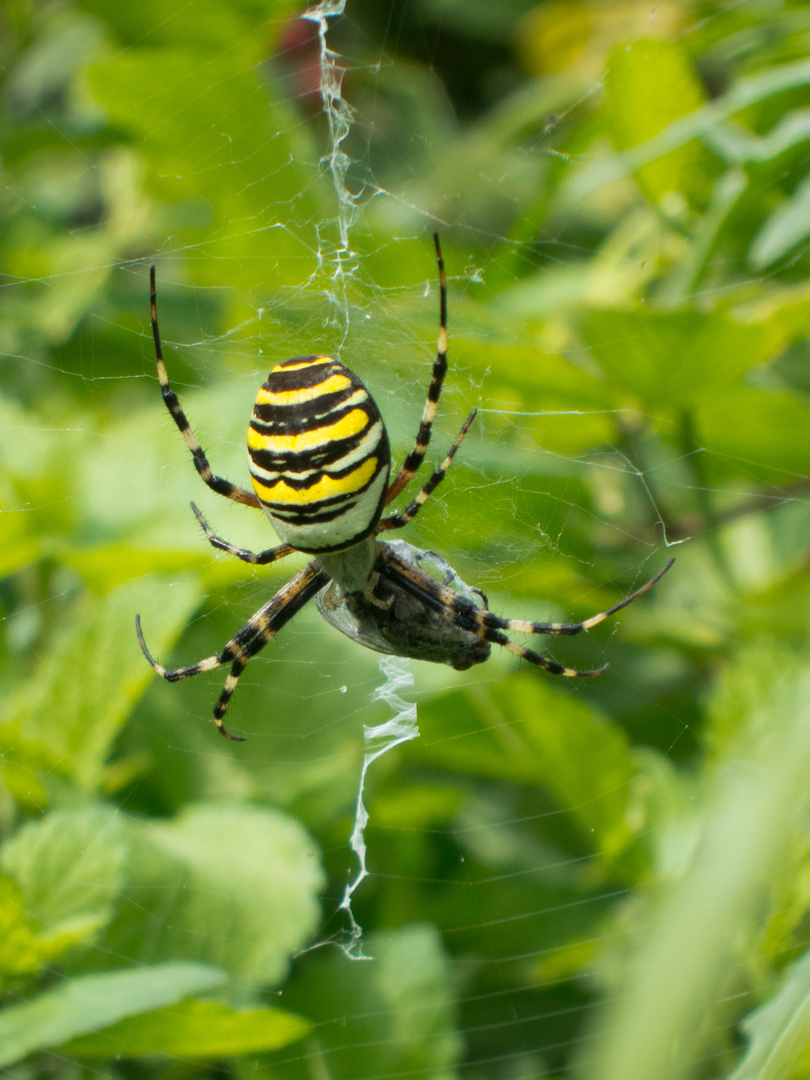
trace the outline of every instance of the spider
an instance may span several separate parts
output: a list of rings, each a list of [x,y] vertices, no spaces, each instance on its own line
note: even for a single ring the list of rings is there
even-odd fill
[[[544,623],[502,618],[489,611],[485,594],[466,585],[441,556],[417,550],[402,540],[384,541],[377,537],[411,522],[443,478],[477,413],[473,409],[444,459],[406,509],[383,517],[381,512],[410,484],[425,458],[447,366],[447,285],[439,238],[434,234],[440,289],[440,322],[437,354],[415,445],[390,483],[391,458],[387,433],[377,405],[361,381],[340,362],[324,354],[293,358],[274,367],[258,392],[247,436],[252,492],[214,474],[168,380],[157,322],[155,267],[150,268],[150,312],[158,375],[165,404],[187,444],[200,477],[211,490],[229,499],[266,512],[282,544],[255,554],[216,537],[194,502],[190,505],[210,544],[252,565],[267,565],[298,551],[315,557],[269,599],[217,654],[185,667],[169,670],[152,657],[146,645],[138,615],[135,622],[140,648],[156,672],[170,683],[232,664],[213,713],[220,734],[236,742],[245,740],[228,732],[222,720],[246,664],[314,597],[321,614],[339,630],[375,651],[448,664],[461,671],[488,659],[492,642],[555,675],[589,677],[601,674],[608,665],[592,670],[570,669],[510,639],[506,632],[545,635],[572,635],[588,631],[647,592],[672,565],[673,558],[648,582],[617,604],[581,622]]]

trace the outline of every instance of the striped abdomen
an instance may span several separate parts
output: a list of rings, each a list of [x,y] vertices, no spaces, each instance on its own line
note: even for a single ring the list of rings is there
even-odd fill
[[[386,430],[376,404],[360,380],[341,363],[327,356],[293,358],[273,368],[257,396],[247,437],[253,487],[281,540],[305,552],[316,554],[344,550],[370,535],[379,518],[390,475],[390,452]]]

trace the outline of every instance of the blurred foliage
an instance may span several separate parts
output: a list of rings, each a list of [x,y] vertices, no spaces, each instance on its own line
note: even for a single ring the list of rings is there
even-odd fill
[[[293,0],[121,4],[113,0],[10,0],[0,10],[2,185],[0,367],[0,690],[0,1062],[14,1078],[250,1076],[543,1078],[806,1078],[810,1060],[809,975],[810,536],[810,288],[810,4],[802,0],[410,0],[349,0],[346,16],[328,24],[354,123],[345,131],[321,103],[318,28]],[[375,392],[399,459],[413,441],[435,344],[437,303],[429,232],[440,229],[450,283],[451,368],[433,455],[438,458],[473,403],[483,407],[447,481],[406,535],[439,551],[502,612],[533,618],[584,618],[640,586],[676,547],[677,564],[649,595],[591,634],[544,643],[550,655],[582,668],[612,664],[602,679],[562,684],[500,656],[466,674],[415,663],[421,738],[374,763],[366,789],[369,876],[353,897],[368,962],[349,959],[340,895],[356,864],[348,846],[367,725],[386,719],[376,659],[305,612],[247,669],[231,707],[231,727],[250,741],[226,745],[207,722],[221,682],[217,675],[170,686],[156,679],[136,646],[136,610],[155,656],[182,664],[214,653],[302,560],[258,572],[208,549],[186,505],[197,498],[219,532],[256,551],[273,543],[260,516],[208,497],[159,398],[148,318],[148,263],[157,261],[160,316],[171,378],[218,472],[244,482],[244,427],[268,364],[292,355],[337,350]]]

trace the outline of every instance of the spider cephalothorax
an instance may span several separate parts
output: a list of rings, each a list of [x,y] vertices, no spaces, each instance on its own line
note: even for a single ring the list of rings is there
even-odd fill
[[[231,669],[214,710],[214,720],[225,738],[243,741],[226,730],[222,720],[244,667],[307,602],[314,598],[324,619],[358,642],[377,651],[448,664],[462,670],[487,659],[493,642],[553,674],[581,677],[598,675],[607,667],[584,671],[568,668],[509,639],[507,632],[569,636],[592,628],[645,593],[672,565],[671,559],[649,582],[609,609],[578,623],[543,623],[500,618],[489,611],[484,593],[466,586],[441,556],[419,551],[402,540],[387,542],[378,538],[382,532],[401,528],[413,519],[444,476],[477,413],[473,409],[445,458],[410,504],[399,513],[381,517],[383,510],[412,480],[424,459],[447,366],[447,298],[445,273],[438,236],[434,235],[440,282],[440,323],[438,351],[416,441],[393,482],[389,482],[391,458],[387,433],[377,405],[361,381],[339,361],[322,355],[294,358],[274,367],[258,393],[247,436],[253,493],[215,475],[168,381],[157,324],[154,266],[151,272],[151,320],[159,378],[165,403],[191,451],[198,474],[214,492],[268,513],[282,544],[255,554],[215,536],[195,504],[192,508],[212,545],[254,565],[267,565],[297,550],[315,557],[254,614],[218,654],[186,667],[168,671],[149,654],[136,616],[138,638],[147,660],[162,677],[172,682],[231,663]]]

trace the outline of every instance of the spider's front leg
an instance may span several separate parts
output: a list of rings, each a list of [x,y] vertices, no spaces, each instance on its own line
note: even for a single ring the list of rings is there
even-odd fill
[[[505,631],[533,634],[554,635],[573,635],[590,630],[638,599],[654,586],[676,561],[672,557],[651,579],[638,589],[610,608],[580,622],[543,623],[512,619],[505,619],[485,610],[476,610],[466,616],[474,621],[478,631],[489,641],[500,645],[519,657],[545,669],[550,673],[570,677],[592,677],[603,673],[609,667],[607,663],[596,669],[582,670],[568,668],[533,651],[507,637]]]
[[[534,634],[561,635],[573,635],[590,629],[624,608],[647,592],[669,569],[673,563],[673,558],[651,579],[633,593],[608,609],[579,623],[542,623],[502,618],[489,611],[485,602],[481,608],[448,586],[436,581],[391,554],[388,561],[399,588],[403,589],[439,615],[447,619],[460,629],[484,641],[499,645],[521,658],[553,674],[569,677],[592,677],[603,673],[608,668],[607,664],[596,669],[582,670],[567,667],[511,640],[504,631]]]
[[[652,588],[671,567],[675,561],[674,556],[647,582],[631,594],[611,607],[580,622],[565,622],[543,623],[512,619],[504,619],[489,613],[481,616],[481,622],[489,628],[529,634],[560,635],[572,636],[584,631],[588,631],[628,606]]]
[[[239,646],[237,639],[252,625],[253,619],[225,647],[221,653],[207,658],[192,665],[176,669],[167,669],[156,661],[147,648],[142,631],[139,613],[136,617],[136,627],[139,643],[146,658],[157,673],[169,682],[178,681],[208,671],[213,670],[232,660],[233,666],[214,710],[214,719],[221,734],[227,739],[234,741],[246,741],[245,738],[233,735],[224,727],[223,719],[229,702],[238,682],[239,678],[251,655],[255,655],[269,638],[259,644],[252,653]]]
[[[220,732],[225,738],[235,741],[246,741],[240,737],[231,735],[224,726],[223,719],[242,672],[250,659],[258,653],[297,612],[328,583],[328,576],[319,567],[316,561],[312,561],[258,610],[226,645],[221,653],[209,657],[192,665],[176,669],[167,669],[153,657],[147,648],[141,628],[140,615],[136,615],[136,627],[139,643],[145,657],[157,673],[169,682],[178,681],[217,668],[231,661],[233,666],[214,709],[214,719]]]

